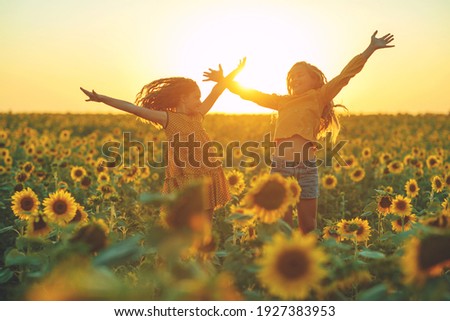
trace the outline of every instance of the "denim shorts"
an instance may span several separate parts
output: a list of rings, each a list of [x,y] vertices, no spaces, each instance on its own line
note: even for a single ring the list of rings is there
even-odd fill
[[[300,162],[295,164],[283,161],[282,159],[272,158],[272,164],[271,173],[280,173],[283,177],[288,177],[292,176],[297,180],[302,190],[301,191],[300,199],[314,199],[319,197],[319,189],[318,168],[315,161],[309,161],[305,163]]]

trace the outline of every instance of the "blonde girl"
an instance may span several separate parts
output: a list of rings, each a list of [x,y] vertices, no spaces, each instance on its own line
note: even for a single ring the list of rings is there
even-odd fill
[[[377,30],[371,37],[370,45],[363,52],[352,59],[337,77],[328,82],[322,72],[316,67],[306,62],[299,62],[293,65],[287,76],[287,83],[288,95],[268,94],[252,89],[244,88],[234,81],[227,84],[228,89],[242,98],[253,102],[261,106],[273,109],[278,111],[278,115],[274,137],[277,144],[276,150],[272,157],[272,172],[279,172],[285,176],[294,176],[302,188],[300,199],[297,206],[299,228],[305,233],[312,231],[317,228],[317,199],[319,195],[318,170],[315,160],[315,142],[328,131],[332,131],[334,140],[339,130],[339,123],[334,111],[333,99],[349,81],[354,76],[361,71],[368,58],[378,49],[392,47],[393,35],[387,34],[380,38],[376,38]],[[212,70],[208,75],[208,80],[219,81],[224,77]],[[292,227],[292,211],[285,214],[285,219]]]
[[[226,87],[226,83],[232,80],[244,66],[242,61],[237,68],[224,78],[221,66],[214,72],[221,76],[221,81],[216,84],[203,102],[200,100],[201,96],[200,90],[196,82],[191,79],[180,77],[164,78],[153,81],[143,87],[137,95],[135,104],[103,95],[80,88],[89,98],[85,101],[99,102],[135,115],[164,129],[169,144],[163,189],[163,193],[168,193],[176,191],[194,181],[201,180],[207,182],[206,197],[204,207],[211,220],[214,209],[224,205],[230,200],[229,188],[221,166],[208,166],[204,161],[201,147],[210,140],[203,126],[203,117],[211,108]],[[175,149],[173,144],[174,140],[184,143],[189,141],[189,136],[198,148],[181,148]],[[189,161],[195,158],[195,162]]]

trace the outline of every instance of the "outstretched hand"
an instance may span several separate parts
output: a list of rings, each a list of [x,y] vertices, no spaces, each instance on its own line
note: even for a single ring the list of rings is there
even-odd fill
[[[101,102],[100,96],[93,90],[91,91],[89,91],[81,87],[80,88],[82,92],[86,94],[89,98],[89,99],[84,100],[87,101]]]
[[[218,83],[220,82],[233,80],[240,71],[245,67],[246,61],[246,57],[243,57],[245,58],[241,59],[237,67],[232,71],[225,77],[223,74],[223,70],[221,65],[219,63],[219,68],[220,69],[216,70],[209,68],[209,72],[204,72],[203,75],[206,78],[202,81],[213,81]]]
[[[393,45],[387,45],[390,43],[394,40],[394,36],[389,33],[379,38],[376,38],[376,35],[378,31],[375,31],[371,37],[371,41],[370,45],[374,50],[378,49],[396,47]]]

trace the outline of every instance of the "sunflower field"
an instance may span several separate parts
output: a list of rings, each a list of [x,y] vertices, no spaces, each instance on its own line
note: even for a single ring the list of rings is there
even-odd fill
[[[215,211],[212,223],[202,211],[202,182],[197,182],[175,194],[161,194],[165,167],[157,166],[164,157],[161,143],[166,139],[163,132],[128,115],[20,114],[0,114],[0,300],[444,300],[450,300],[450,115],[374,115],[341,117],[342,129],[338,140],[345,142],[339,152],[340,162],[335,161],[319,168],[320,189],[317,230],[306,235],[301,234],[297,226],[291,227],[281,219],[289,208],[294,208],[301,189],[297,182],[278,175],[269,175],[270,167],[263,162],[242,166],[247,156],[238,147],[223,155],[224,169],[233,197],[227,205]],[[232,142],[262,142],[265,134],[273,132],[274,122],[272,115],[230,115],[212,114],[205,117],[205,127],[211,138],[224,146]],[[109,162],[104,154],[104,145],[111,142],[122,158]],[[262,148],[255,148],[252,155],[268,156]]]

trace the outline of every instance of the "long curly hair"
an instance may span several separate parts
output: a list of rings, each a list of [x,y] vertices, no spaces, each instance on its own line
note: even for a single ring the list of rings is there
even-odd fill
[[[332,100],[325,105],[321,116],[318,137],[319,138],[325,137],[327,132],[331,132],[331,137],[333,142],[335,141],[339,133],[340,129],[340,123],[337,115],[334,110],[334,107],[341,107],[347,110],[345,106],[338,104],[334,104]],[[327,79],[323,72],[315,66],[306,62],[302,61],[294,64],[289,71],[287,77],[287,83],[288,93],[292,95],[293,89],[291,86],[291,82],[292,74],[295,68],[298,68],[298,66],[304,66],[311,77],[317,80],[316,81],[317,86],[316,89],[321,87],[327,83]]]
[[[172,77],[168,78],[162,78],[151,82],[143,87],[140,92],[136,95],[135,104],[144,108],[161,111],[169,111],[176,112],[176,108],[179,104],[182,97],[191,93],[195,90],[199,88],[196,82],[192,79],[181,77]],[[160,125],[153,123],[156,127],[160,127]]]

